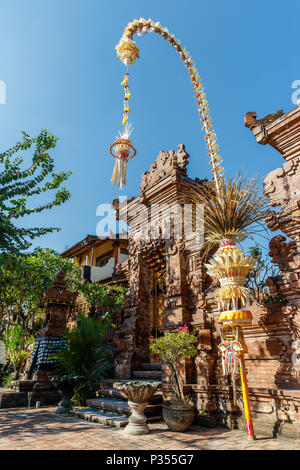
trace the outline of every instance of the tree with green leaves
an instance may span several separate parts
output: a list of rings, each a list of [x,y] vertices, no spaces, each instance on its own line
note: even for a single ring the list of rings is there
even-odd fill
[[[150,349],[153,354],[157,355],[164,361],[165,361],[171,372],[171,383],[176,399],[175,404],[180,405],[185,405],[186,401],[183,390],[183,384],[180,373],[181,364],[181,360],[193,358],[197,353],[196,344],[198,343],[198,339],[194,333],[189,331],[188,326],[184,325],[183,327],[180,327],[176,333],[165,333],[164,336],[151,340]]]
[[[49,152],[56,147],[57,138],[43,129],[36,138],[31,138],[24,131],[22,141],[17,142],[15,146],[0,154],[0,252],[16,252],[28,249],[31,245],[30,240],[54,231],[61,230],[57,227],[39,228],[40,227],[24,228],[17,226],[16,221],[27,215],[44,211],[61,204],[70,198],[70,192],[61,184],[69,178],[71,172],[62,171],[57,174],[54,170],[54,160]],[[31,198],[53,190],[56,191],[51,201],[34,207],[29,207]],[[26,164],[25,158],[19,153],[29,151],[33,147],[33,155],[30,162]]]
[[[15,325],[20,325],[22,330],[30,334],[35,334],[41,326],[44,318],[44,312],[40,307],[41,300],[45,291],[54,284],[57,275],[61,270],[65,275],[66,281],[78,285],[80,284],[80,269],[71,260],[63,258],[53,250],[49,249],[36,249],[32,253],[28,254],[4,253],[0,254],[0,323],[5,324],[6,329]]]
[[[103,315],[114,310],[120,310],[123,306],[124,297],[127,290],[126,288],[119,286],[103,286],[97,283],[93,283],[89,282],[84,284],[81,283],[77,284],[76,289],[85,299],[89,303],[90,307],[89,315],[93,317],[98,317]]]
[[[260,248],[256,245],[249,248],[248,253],[250,256],[256,260],[255,268],[248,274],[245,285],[249,288],[251,297],[254,300],[259,303],[274,303],[286,300],[282,294],[272,295],[269,291],[266,282],[268,278],[272,278],[277,279],[280,275],[280,271],[278,265],[271,263],[270,258],[266,256],[264,257]]]
[[[3,336],[4,342],[5,343],[6,357],[7,362],[11,364],[13,368],[13,379],[15,380],[19,379],[25,367],[27,360],[32,353],[34,342],[34,338],[32,335],[28,335],[21,327],[20,325],[14,325],[6,330]]]

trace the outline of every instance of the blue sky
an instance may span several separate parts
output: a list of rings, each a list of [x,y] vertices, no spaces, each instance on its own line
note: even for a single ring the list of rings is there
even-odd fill
[[[42,127],[58,136],[59,140],[55,153],[57,169],[74,171],[67,184],[73,197],[65,204],[46,213],[32,216],[23,224],[29,226],[61,226],[61,232],[48,235],[36,241],[35,245],[52,247],[60,251],[80,240],[87,234],[95,234],[97,222],[96,209],[100,203],[109,202],[120,194],[110,181],[114,162],[108,150],[121,125],[123,92],[120,85],[124,72],[124,67],[117,57],[114,49],[127,23],[135,18],[144,17],[159,21],[180,39],[194,59],[204,83],[226,170],[233,174],[240,169],[248,176],[260,174],[262,177],[283,164],[281,156],[270,147],[258,145],[250,131],[244,127],[244,113],[255,110],[260,117],[283,108],[285,112],[293,108],[291,83],[300,78],[299,63],[299,2],[220,0],[213,1],[191,0],[150,0],[107,1],[98,0],[0,0],[0,80],[5,81],[7,89],[7,103],[0,106],[0,151],[12,146],[19,138],[21,129],[35,136]],[[209,175],[208,159],[191,86],[185,69],[178,55],[159,35],[151,34],[136,38],[141,58],[130,68],[131,118],[134,128],[132,139],[138,151],[137,157],[128,164],[128,184],[122,193],[130,197],[138,194],[142,172],[148,169],[160,150],[176,149],[178,144],[184,143],[190,156],[189,176],[203,178]]]

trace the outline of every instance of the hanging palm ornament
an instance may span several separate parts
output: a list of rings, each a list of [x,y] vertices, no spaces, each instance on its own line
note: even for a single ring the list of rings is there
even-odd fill
[[[111,181],[115,186],[118,182],[118,188],[122,190],[123,184],[126,184],[126,177],[127,163],[129,159],[133,158],[136,154],[136,150],[132,144],[129,138],[131,133],[133,129],[131,124],[128,121],[128,116],[130,112],[129,103],[130,94],[129,89],[128,81],[129,75],[128,71],[127,71],[121,84],[123,86],[124,84],[124,101],[123,118],[122,122],[123,126],[123,132],[119,132],[119,137],[116,137],[115,142],[111,145],[110,150],[111,155],[116,159],[115,165]],[[123,60],[129,61],[128,57]]]
[[[132,65],[139,56],[139,49],[132,38],[135,33],[139,36],[153,32],[159,34],[173,46],[180,56],[187,70],[194,89],[196,102],[202,125],[205,135],[206,145],[209,156],[209,162],[212,167],[211,171],[213,175],[217,191],[219,191],[221,180],[224,170],[221,165],[222,161],[219,150],[206,95],[198,71],[190,54],[177,38],[158,22],[154,23],[151,19],[140,18],[130,22],[124,30],[123,35],[119,43],[116,47],[117,55],[126,67]],[[130,95],[127,87],[127,99],[126,96],[126,86],[128,86],[128,72],[127,70],[123,83],[125,86],[125,94],[123,122],[124,129],[109,150],[116,160],[112,178],[112,184],[118,184],[120,189],[126,182],[126,168],[128,160],[136,155],[136,151],[129,139],[128,131],[125,127],[127,123],[129,110],[128,101]]]

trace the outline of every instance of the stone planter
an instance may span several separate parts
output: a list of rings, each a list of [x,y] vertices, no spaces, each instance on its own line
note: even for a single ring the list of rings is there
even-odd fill
[[[60,414],[68,414],[73,408],[71,400],[74,392],[74,387],[79,384],[83,377],[79,376],[74,377],[65,375],[66,376],[50,376],[50,380],[55,386],[58,390],[61,396],[61,400],[58,404],[58,407],[55,413]]]
[[[172,431],[183,432],[187,430],[193,422],[195,414],[194,409],[194,405],[179,405],[163,404],[163,417],[167,425]]]
[[[131,413],[129,420],[129,424],[125,427],[125,433],[133,435],[141,435],[149,433],[150,430],[147,424],[147,419],[144,413],[144,411],[150,399],[161,384],[161,382],[131,382],[118,382],[113,384],[113,387],[121,393],[128,401],[128,403]]]

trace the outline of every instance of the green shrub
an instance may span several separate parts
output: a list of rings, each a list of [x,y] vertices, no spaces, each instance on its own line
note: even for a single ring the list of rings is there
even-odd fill
[[[5,375],[2,380],[1,386],[4,388],[12,388],[12,383],[14,379],[14,374],[10,373],[6,375]]]
[[[31,355],[34,342],[34,337],[30,335],[22,329],[20,325],[16,325],[7,329],[3,335],[3,339],[5,344],[6,352],[6,357],[7,361],[12,365],[14,373],[14,379],[18,380],[21,374],[24,370],[28,357]]]
[[[150,349],[154,355],[155,354],[162,358],[167,364],[171,372],[171,384],[176,397],[176,403],[182,405],[186,404],[186,400],[183,393],[183,383],[180,374],[181,360],[188,359],[193,357],[198,353],[195,345],[198,341],[196,336],[191,332],[188,329],[187,325],[185,325],[179,329],[177,333],[165,333],[165,335],[156,339],[153,339],[150,345]]]
[[[112,364],[105,359],[106,349],[100,344],[106,333],[110,323],[107,318],[97,319],[80,314],[78,325],[73,328],[69,331],[65,331],[63,336],[66,341],[66,349],[56,354],[54,357],[58,362],[57,370],[59,374],[67,374],[73,376],[82,376],[83,380],[79,385],[75,387],[73,400],[77,404],[84,405],[86,400],[93,391],[96,384],[105,374]]]

